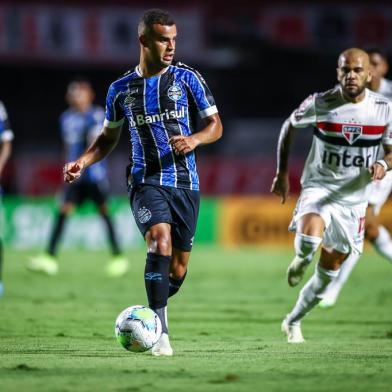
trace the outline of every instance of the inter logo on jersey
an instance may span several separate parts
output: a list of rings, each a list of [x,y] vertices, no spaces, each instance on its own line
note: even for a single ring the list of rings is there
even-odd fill
[[[343,125],[342,128],[342,133],[347,141],[348,141],[350,145],[354,143],[362,134],[363,127],[360,125]]]
[[[182,97],[183,93],[181,87],[175,84],[174,84],[169,88],[167,93],[169,98],[174,101],[177,101]]]

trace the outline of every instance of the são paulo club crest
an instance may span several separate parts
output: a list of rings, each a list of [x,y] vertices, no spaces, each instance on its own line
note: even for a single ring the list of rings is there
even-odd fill
[[[169,98],[174,101],[178,101],[182,96],[183,94],[182,90],[180,86],[176,84],[174,84],[169,88],[167,93]]]
[[[363,127],[360,125],[343,125],[342,128],[342,133],[345,138],[349,143],[351,146],[362,134]]]

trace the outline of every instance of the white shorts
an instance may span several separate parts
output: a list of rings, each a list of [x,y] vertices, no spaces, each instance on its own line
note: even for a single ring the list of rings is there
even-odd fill
[[[289,231],[296,231],[297,221],[306,214],[313,213],[321,216],[325,224],[325,229],[322,242],[325,247],[333,249],[345,254],[352,253],[360,254],[363,250],[365,215],[367,204],[366,202],[359,205],[351,206],[344,206],[328,199],[328,193],[325,189],[319,188],[305,188],[302,191],[295,208],[292,221],[289,227]]]
[[[379,214],[382,207],[385,203],[392,190],[392,171],[388,171],[383,179],[379,181],[372,181],[368,186],[367,193],[368,191],[368,200],[369,204],[374,206],[374,212],[377,216]]]

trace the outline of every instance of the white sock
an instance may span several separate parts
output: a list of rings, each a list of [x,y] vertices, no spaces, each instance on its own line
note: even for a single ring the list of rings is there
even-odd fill
[[[342,288],[346,282],[359,259],[361,255],[355,253],[351,253],[343,263],[340,269],[340,271],[337,277],[331,281],[323,297],[332,300],[336,300]]]
[[[306,262],[309,263],[311,262],[318,248],[322,241],[322,238],[314,236],[307,235],[300,233],[296,233],[294,241],[294,246],[295,252],[297,257]]]
[[[392,240],[389,233],[385,227],[384,226],[380,226],[378,227],[379,231],[379,235],[375,240],[373,243],[374,248],[375,248],[378,253],[389,261],[392,262]]]
[[[292,311],[288,314],[287,318],[288,324],[293,324],[300,323],[300,320],[314,307],[321,301],[328,285],[339,273],[339,270],[328,270],[321,267],[318,262],[316,266],[315,272],[308,282],[305,285],[300,292],[298,299]]]

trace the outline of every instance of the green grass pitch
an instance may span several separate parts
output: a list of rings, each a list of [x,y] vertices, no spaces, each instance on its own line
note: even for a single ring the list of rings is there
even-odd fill
[[[103,272],[107,253],[63,252],[60,257],[61,270],[58,276],[50,277],[29,273],[22,267],[28,253],[7,251],[5,271],[6,295],[0,301],[0,390],[5,391],[223,391],[391,391],[392,380],[392,266],[370,251],[365,254],[344,291],[337,307],[331,310],[315,309],[303,323],[303,332],[307,342],[302,345],[288,345],[280,331],[280,321],[294,303],[300,288],[290,289],[285,283],[285,271],[292,254],[291,249],[230,250],[196,245],[191,260],[190,272],[181,292],[169,302],[170,328],[175,355],[171,358],[154,358],[149,353],[133,354],[123,350],[114,338],[114,320],[120,311],[133,304],[146,304],[143,276],[145,254],[142,250],[131,253],[132,268],[127,276],[118,280],[106,278]]]

